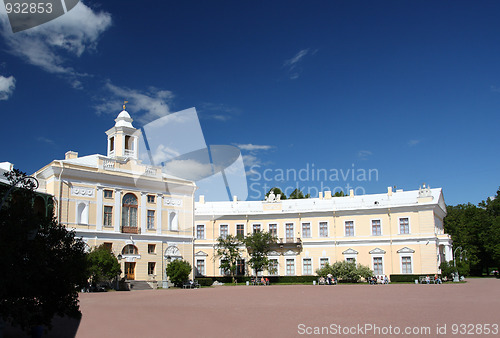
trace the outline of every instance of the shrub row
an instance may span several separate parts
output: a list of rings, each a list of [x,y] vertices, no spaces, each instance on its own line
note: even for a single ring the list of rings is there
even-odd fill
[[[271,284],[290,283],[295,283],[299,284],[304,283],[311,283],[318,280],[319,276],[263,276],[268,278]],[[225,276],[223,277],[201,277],[196,279],[201,286],[206,286],[211,285],[215,281],[222,283],[232,283],[232,278],[229,276]],[[236,279],[237,283],[244,283],[247,281],[251,281],[252,277],[248,276],[237,276]]]
[[[391,283],[404,282],[414,282],[415,280],[419,280],[420,275],[421,276],[425,276],[424,277],[428,275],[432,278],[434,278],[434,274],[391,274],[390,277],[390,281]]]

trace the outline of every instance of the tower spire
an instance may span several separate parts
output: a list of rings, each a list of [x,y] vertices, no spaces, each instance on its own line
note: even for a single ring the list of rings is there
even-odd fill
[[[127,109],[126,108],[126,104],[128,103],[128,101],[124,101],[123,106],[123,110]]]

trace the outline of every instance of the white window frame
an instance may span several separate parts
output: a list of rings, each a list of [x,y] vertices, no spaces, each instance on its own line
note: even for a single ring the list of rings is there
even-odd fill
[[[372,271],[374,271],[375,276],[378,276],[385,275],[385,266],[384,255],[382,254],[372,254],[371,261],[371,265]],[[381,258],[382,260],[382,274],[375,274],[374,263],[374,259],[377,258]]]
[[[371,236],[380,237],[378,236],[383,236],[383,228],[382,219],[380,218],[375,218],[370,220],[371,234]],[[373,221],[379,221],[380,223],[380,235],[374,235],[373,232]]]
[[[202,240],[206,239],[206,228],[205,224],[196,224],[196,239],[198,240]],[[202,226],[203,228],[203,238],[198,237],[198,226]]]
[[[294,241],[296,240],[295,233],[296,228],[295,226],[295,222],[285,222],[284,228],[285,234],[284,233],[285,243],[287,239],[287,224],[292,224],[292,229],[293,227],[292,234],[292,240]]]
[[[226,238],[228,236],[230,232],[229,231],[229,224],[219,224],[219,236],[222,236],[222,231],[221,231],[223,226],[226,226],[227,231],[226,235],[227,236],[223,238]]]
[[[204,258],[200,258],[196,257],[196,270],[198,273],[194,275],[199,276],[206,276],[206,270],[207,266],[206,263],[206,259]],[[198,265],[198,261],[203,261],[203,266],[204,270],[203,273],[199,273]]]
[[[269,260],[276,260],[277,263],[276,268],[276,272],[273,274],[272,274],[268,271],[267,271],[270,276],[279,276],[280,274],[280,267],[279,256],[268,256]]]
[[[252,235],[255,231],[254,230],[257,225],[259,226],[259,231],[262,232],[263,230],[262,223],[252,223]]]
[[[238,225],[242,225],[243,227],[243,237],[246,236],[246,225],[243,223],[238,223],[236,224],[235,225],[235,235],[238,236]]]
[[[406,217],[399,217],[398,220],[398,230],[399,234],[403,235],[407,235],[412,233],[411,230],[411,224],[410,217],[408,216]],[[401,219],[408,219],[408,233],[402,233],[401,230]]]
[[[287,258],[289,257],[285,258],[285,275],[288,276],[296,276],[296,259],[294,258]],[[287,262],[288,260],[292,260],[293,262],[293,274],[289,274],[288,271],[288,266]]]
[[[312,233],[311,222],[301,222],[301,232],[302,238],[312,238]],[[309,236],[305,236],[304,233],[304,224],[309,224]]]
[[[302,274],[303,276],[308,275],[306,276],[313,275],[314,275],[313,259],[310,257],[306,257],[302,258]],[[305,267],[304,262],[305,260],[309,260],[311,264],[311,269],[310,274],[306,274],[305,272],[304,265]]]
[[[279,237],[279,224],[276,222],[272,222],[267,224],[268,231],[270,234],[271,227],[270,229],[271,225],[276,225],[276,237]]]
[[[321,260],[324,259],[326,259],[328,264],[330,263],[330,258],[328,257],[319,257],[318,263],[319,263],[318,267],[321,268],[322,268],[321,264]]]
[[[344,237],[355,237],[356,235],[356,224],[354,220],[344,220]],[[353,230],[353,235],[347,236],[346,225],[347,222],[352,222]]]
[[[319,230],[318,234],[320,238],[328,238],[329,236],[329,222],[327,221],[319,221],[318,224],[318,232]],[[321,223],[326,223],[326,236],[322,236],[321,233]]]
[[[408,273],[403,273],[403,263],[402,261],[403,257],[410,257],[411,263],[411,271],[413,272],[409,273],[409,274],[415,274],[414,265],[414,261],[413,254],[415,254],[411,252],[407,252],[405,253],[399,253],[400,269],[400,273],[403,274],[408,274]]]

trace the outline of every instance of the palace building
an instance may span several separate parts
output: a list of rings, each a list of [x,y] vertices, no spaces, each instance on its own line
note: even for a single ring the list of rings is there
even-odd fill
[[[115,125],[107,131],[107,155],[97,154],[79,157],[77,152],[68,151],[64,159],[53,161],[33,174],[39,182],[39,192],[53,196],[53,211],[60,223],[73,230],[90,248],[104,244],[118,257],[125,279],[155,283],[166,282],[165,269],[170,260],[185,259],[194,267],[193,276],[222,276],[226,273],[220,269],[220,259],[214,256],[214,246],[218,237],[230,234],[240,236],[259,231],[267,231],[275,235],[276,240],[269,257],[275,270],[261,272],[265,275],[293,276],[314,275],[317,268],[339,261],[353,261],[370,267],[376,275],[405,274],[434,274],[439,272],[439,263],[452,259],[451,237],[444,233],[443,220],[447,214],[442,189],[431,189],[425,185],[418,190],[406,191],[388,189],[387,193],[355,196],[353,191],[346,197],[333,197],[328,190],[316,198],[285,200],[271,194],[265,201],[208,201],[201,195],[196,203],[194,196],[197,187],[195,182],[166,174],[160,166],[149,165],[142,161],[139,152],[144,146],[139,130],[132,125],[133,120],[124,108],[115,120]],[[243,246],[243,254],[237,269],[238,275],[252,275],[247,263],[250,257]]]
[[[107,155],[97,154],[79,157],[77,152],[67,151],[65,159],[53,161],[35,173],[40,185],[39,191],[53,195],[56,202],[54,211],[60,223],[75,231],[77,236],[81,237],[90,248],[101,245],[107,246],[119,259],[123,273],[122,277],[132,280],[155,282],[165,281],[165,268],[169,261],[182,258],[192,263],[193,251],[194,192],[196,188],[194,182],[170,176],[162,173],[161,167],[143,164],[139,159],[139,132],[132,124],[133,120],[125,109],[115,119],[115,125],[107,131]]]
[[[393,190],[389,187],[387,193],[357,196],[351,191],[348,197],[332,197],[331,192],[320,193],[319,198],[283,200],[272,194],[264,201],[206,202],[202,195],[195,205],[195,265],[197,275],[220,276],[226,274],[219,269],[220,261],[214,254],[214,246],[217,237],[229,234],[239,236],[258,231],[267,231],[275,235],[277,240],[269,256],[275,273],[264,271],[264,275],[296,276],[303,275],[314,275],[316,270],[326,264],[346,260],[369,266],[377,276],[396,274],[434,274],[439,272],[439,263],[452,259],[451,237],[444,233],[443,220],[446,214],[446,207],[441,189],[431,189],[425,185],[418,190],[412,191]],[[245,264],[250,257],[242,246],[243,256],[238,265],[238,274],[253,274]]]

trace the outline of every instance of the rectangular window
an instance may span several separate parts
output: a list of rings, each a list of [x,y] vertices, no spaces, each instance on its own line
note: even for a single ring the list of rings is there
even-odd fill
[[[148,253],[151,254],[155,254],[156,245],[154,244],[148,244]]]
[[[224,263],[228,262],[225,260],[221,260],[220,263],[219,267],[220,269],[220,275],[224,276],[228,276],[230,275],[230,271],[229,269],[225,269],[221,267],[223,263]]]
[[[302,237],[305,238],[310,238],[311,236],[311,230],[310,223],[302,223]]]
[[[245,274],[245,260],[243,259],[237,261],[237,265],[236,274],[240,276],[246,275]]]
[[[412,274],[411,257],[402,257],[402,273],[405,274]]]
[[[197,224],[197,239],[205,239],[205,229],[204,225],[199,224],[198,226]]]
[[[401,218],[399,219],[400,223],[400,234],[408,234],[410,233],[409,228],[409,218]]]
[[[200,275],[205,275],[205,260],[197,260],[196,263],[197,274]]]
[[[109,148],[110,146],[110,152],[113,152],[114,150],[114,137],[111,137],[110,139],[110,143]]]
[[[356,263],[356,259],[353,257],[348,257],[347,259],[346,257],[346,262],[351,263]]]
[[[295,275],[295,263],[294,259],[286,259],[286,275]]]
[[[327,265],[329,261],[328,258],[320,258],[320,268],[322,268]]]
[[[104,206],[104,227],[111,227],[113,226],[112,222],[113,208],[112,206]]]
[[[321,222],[319,223],[320,237],[328,237],[328,223],[326,222]]]
[[[348,237],[354,236],[354,222],[352,221],[345,221],[345,236]]]
[[[220,235],[222,238],[226,238],[228,235],[228,225],[220,225]]]
[[[293,242],[294,238],[294,228],[293,223],[286,223],[286,241],[289,242]]]
[[[113,198],[113,191],[111,190],[104,190],[104,198],[108,198],[109,199]]]
[[[155,227],[155,211],[153,210],[147,210],[147,228],[150,229],[154,229]]]
[[[150,203],[155,203],[155,196],[153,195],[147,195],[147,202]]]
[[[380,236],[381,234],[381,221],[379,220],[372,220],[372,235],[375,236]]]
[[[111,252],[112,250],[112,243],[110,242],[107,242],[103,243],[103,246],[108,250]]]
[[[269,224],[269,232],[273,237],[277,237],[277,224]]]
[[[306,275],[312,275],[312,260],[309,258],[305,259],[303,259],[303,274]]]
[[[148,262],[148,275],[155,275],[155,269],[156,263],[154,262]]]
[[[374,274],[377,275],[382,275],[383,273],[382,257],[374,257],[373,260],[373,266]]]
[[[236,233],[237,237],[241,239],[244,238],[245,234],[244,233],[244,224],[237,224],[236,227]]]
[[[278,275],[278,260],[276,259],[270,259],[269,262],[269,270],[268,268],[269,275],[273,275],[274,276]]]
[[[260,232],[261,230],[261,225],[259,224],[253,224],[253,233]]]

